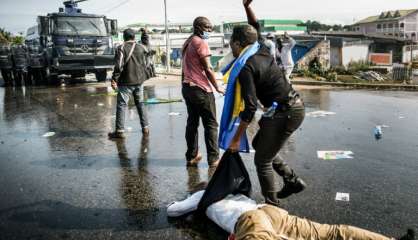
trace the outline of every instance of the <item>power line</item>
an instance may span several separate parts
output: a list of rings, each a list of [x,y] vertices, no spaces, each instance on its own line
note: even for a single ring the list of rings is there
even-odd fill
[[[109,13],[113,11],[122,6],[131,1],[132,0],[126,0],[122,2],[121,2],[115,6],[106,11],[105,12],[105,13]]]

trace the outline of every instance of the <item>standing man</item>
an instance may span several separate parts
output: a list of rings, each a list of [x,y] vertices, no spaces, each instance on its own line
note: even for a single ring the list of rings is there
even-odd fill
[[[123,34],[124,39],[124,43],[118,47],[115,58],[115,65],[111,83],[111,85],[114,90],[118,90],[117,100],[116,123],[116,127],[115,131],[108,134],[109,138],[125,138],[124,129],[125,111],[129,101],[130,95],[133,95],[135,104],[138,112],[143,135],[148,137],[149,133],[148,121],[143,101],[143,89],[142,84],[147,79],[146,72],[146,57],[144,48],[140,47],[135,41],[135,32],[131,29],[126,29]]]
[[[276,58],[276,45],[274,41],[274,35],[272,33],[268,33],[266,36],[266,40],[264,42],[268,49],[269,49],[270,53],[273,57],[275,60]]]
[[[287,32],[286,31],[282,40],[278,38],[277,42],[278,48],[277,55],[279,56],[276,58],[280,58],[280,65],[283,70],[285,76],[288,81],[290,82],[290,77],[294,67],[294,63],[292,55],[292,50],[296,44],[295,40],[289,36]]]
[[[259,32],[260,27],[250,6],[252,0],[242,0],[247,14],[249,25],[238,26],[234,28],[230,43],[231,48],[234,56],[238,57],[245,48],[258,45],[258,38],[260,42],[259,50],[247,60],[238,77],[241,87],[241,95],[245,103],[245,108],[240,114],[240,125],[229,146],[229,150],[234,151],[239,151],[241,137],[252,120],[257,109],[257,99],[267,108],[270,108],[274,102],[278,104],[276,110],[269,116],[263,116],[259,122],[260,128],[253,141],[253,146],[255,150],[255,164],[262,192],[266,203],[274,205],[279,205],[279,198],[285,198],[304,189],[306,185],[284,161],[278,153],[292,133],[301,125],[305,115],[304,105],[298,94],[292,87],[290,83],[284,79],[281,69],[275,62],[261,38]],[[279,192],[277,188],[277,184],[274,180],[275,176],[275,172],[283,178],[284,186]]]
[[[200,118],[202,119],[204,130],[205,140],[207,151],[207,160],[210,167],[216,167],[219,157],[219,150],[217,142],[218,128],[218,124],[216,118],[216,111],[215,98],[213,92],[213,88],[218,92],[224,94],[223,90],[217,84],[210,62],[211,53],[207,41],[212,30],[212,23],[205,17],[197,17],[193,23],[193,33],[186,41],[182,50],[183,59],[182,66],[182,93],[187,107],[188,115],[186,130],[186,134],[187,150],[186,154],[187,166],[196,166],[202,157],[198,148],[198,130]]]

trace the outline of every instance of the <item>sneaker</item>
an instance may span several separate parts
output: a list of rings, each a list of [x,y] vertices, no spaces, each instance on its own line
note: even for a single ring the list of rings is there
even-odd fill
[[[408,229],[406,235],[405,235],[398,239],[401,240],[415,240],[415,231],[412,229]]]
[[[116,131],[108,133],[108,137],[112,139],[121,139],[125,138],[125,136],[124,132],[120,131]]]
[[[278,192],[277,195],[278,198],[286,198],[293,194],[299,193],[305,189],[307,185],[306,184],[301,178],[297,177],[292,181],[286,181],[284,182],[284,186],[281,191]]]
[[[198,163],[202,160],[202,155],[199,153],[198,153],[195,158],[191,159],[192,160],[187,161],[187,167],[197,167]]]

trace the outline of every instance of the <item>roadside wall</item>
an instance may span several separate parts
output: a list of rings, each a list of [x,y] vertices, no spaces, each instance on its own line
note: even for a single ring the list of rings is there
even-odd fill
[[[357,62],[362,61],[366,62],[368,61],[369,47],[368,45],[354,45],[352,46],[344,46],[342,49],[342,64],[345,68],[346,67],[348,66],[350,62]]]
[[[320,60],[319,61],[324,68],[329,69],[330,67],[331,50],[330,49],[330,41],[328,40],[324,40],[320,42],[313,48],[303,57],[296,63],[297,68],[300,69],[308,69],[309,67],[309,63],[315,59],[316,57]]]

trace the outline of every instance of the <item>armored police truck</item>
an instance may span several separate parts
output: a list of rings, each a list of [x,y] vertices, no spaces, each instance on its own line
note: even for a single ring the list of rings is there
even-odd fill
[[[30,57],[31,57],[29,69],[33,70],[42,69],[43,74],[50,84],[57,81],[57,76],[61,74],[71,75],[73,77],[84,77],[86,73],[95,73],[97,81],[105,81],[107,71],[113,68],[114,50],[112,36],[117,34],[117,20],[107,19],[104,15],[84,14],[77,4],[88,0],[70,0],[64,2],[64,8],[60,8],[58,13],[50,13],[45,16],[39,16],[37,27],[29,29],[27,34],[26,43],[31,49]],[[44,59],[39,59],[41,54]]]

